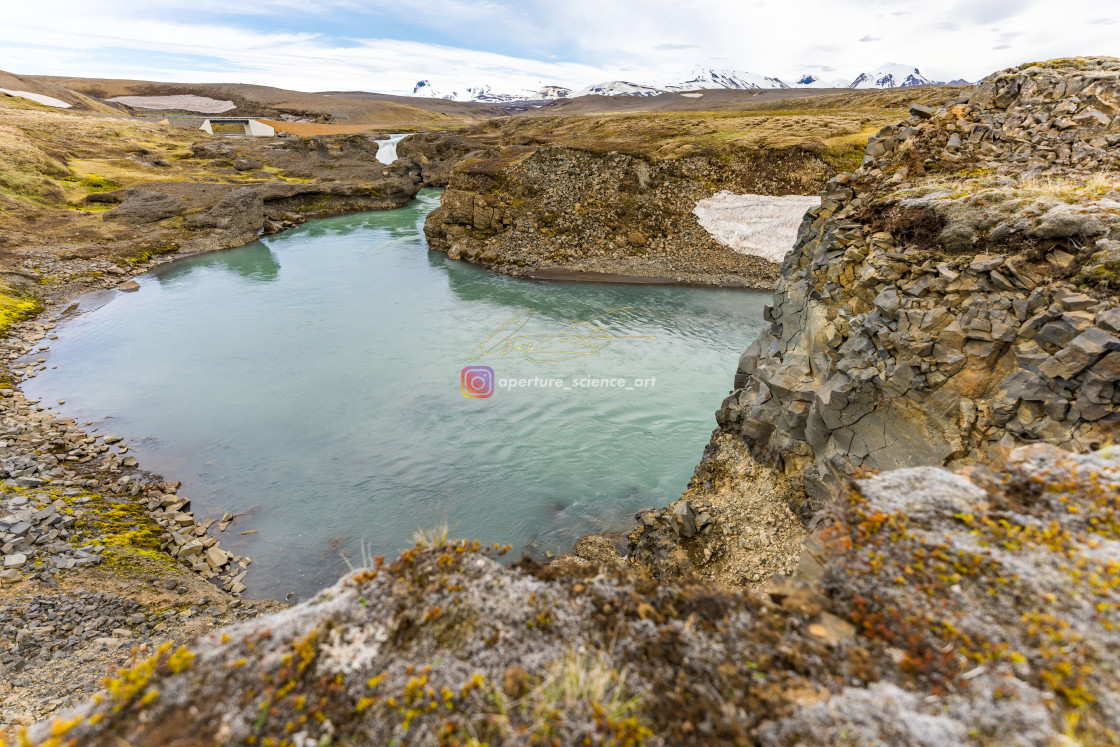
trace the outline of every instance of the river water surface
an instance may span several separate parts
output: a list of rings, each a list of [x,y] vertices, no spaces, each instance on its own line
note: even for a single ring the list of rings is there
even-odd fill
[[[516,552],[564,552],[583,533],[628,529],[637,510],[674,501],[685,487],[714,425],[713,413],[730,387],[738,356],[758,334],[768,294],[731,290],[528,281],[505,277],[425,249],[423,218],[438,205],[439,192],[427,189],[407,208],[316,221],[238,249],[180,260],[139,278],[141,291],[86,297],[82,312],[59,327],[45,372],[24,384],[27,395],[67,403],[57,409],[105,433],[124,436],[145,468],[182,482],[199,522],[232,511],[241,515],[220,538],[224,549],[251,556],[248,596],[282,598],[289,590],[303,596],[336,579],[347,553],[357,559],[362,541],[373,553],[390,555],[410,545],[414,530],[447,523],[453,536],[514,544]],[[466,365],[494,370],[492,397],[466,397],[463,392],[484,394],[490,377],[485,370],[463,378]]]

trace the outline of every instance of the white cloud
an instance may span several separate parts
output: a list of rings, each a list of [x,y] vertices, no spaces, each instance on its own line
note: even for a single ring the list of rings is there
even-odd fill
[[[0,68],[16,72],[102,77],[131,77],[192,82],[223,80],[256,83],[303,90],[358,89],[406,92],[423,77],[446,89],[486,83],[513,91],[546,82],[578,87],[612,78],[656,80],[699,63],[791,78],[810,70],[831,69],[830,76],[849,77],[888,60],[918,65],[929,78],[974,78],[1026,60],[1078,54],[1120,54],[1120,41],[1111,25],[1088,20],[1101,15],[1096,0],[1066,0],[1060,24],[1055,23],[1053,5],[1032,0],[968,0],[952,6],[920,0],[763,0],[748,3],[735,0],[450,0],[242,0],[124,0],[95,4],[82,0],[10,4],[0,29]],[[387,12],[396,23],[386,27]]]

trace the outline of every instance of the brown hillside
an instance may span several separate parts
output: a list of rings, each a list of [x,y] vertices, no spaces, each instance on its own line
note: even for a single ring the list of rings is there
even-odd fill
[[[190,84],[129,80],[36,76],[34,80],[66,87],[92,97],[107,99],[123,96],[160,96],[193,95],[234,102],[236,109],[222,113],[226,116],[254,116],[276,118],[286,116],[310,119],[322,123],[349,124],[364,124],[402,128],[437,129],[466,125],[492,116],[484,106],[476,116],[467,105],[453,114],[389,100],[375,100],[293,91],[265,86],[242,84]],[[138,113],[156,113],[157,109],[136,109]]]

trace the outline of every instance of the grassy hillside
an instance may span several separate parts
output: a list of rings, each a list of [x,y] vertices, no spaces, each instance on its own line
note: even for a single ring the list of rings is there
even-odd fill
[[[92,116],[53,109],[20,99],[0,98],[0,251],[22,245],[42,244],[64,236],[71,242],[103,240],[99,226],[82,219],[107,207],[82,203],[87,194],[158,181],[215,181],[240,178],[232,175],[216,175],[205,162],[183,160],[190,154],[189,145],[203,136],[200,132],[132,118]]]
[[[937,106],[960,95],[960,88],[931,87],[882,91],[859,91],[793,98],[772,97],[752,104],[748,98],[723,109],[708,111],[663,111],[579,114],[568,116],[533,115],[492,120],[476,127],[466,136],[481,143],[523,145],[554,144],[595,152],[618,152],[662,160],[694,155],[725,155],[735,149],[785,149],[795,145],[821,156],[839,170],[849,170],[858,166],[868,139],[882,127],[906,119],[911,103]]]
[[[111,114],[121,114],[121,109],[93,99],[59,85],[26,76],[22,76],[0,71],[0,88],[10,90],[48,96],[71,105],[69,111],[97,112]],[[9,98],[9,103],[19,106],[30,104],[34,107],[43,106],[24,98]],[[42,107],[48,109],[59,110],[52,107]],[[0,94],[4,99],[8,97]]]
[[[129,80],[35,76],[35,80],[56,85],[99,99],[108,99],[123,96],[159,96],[192,95],[233,102],[236,107],[221,116],[236,116],[240,115],[278,118],[284,115],[340,124],[364,124],[402,129],[439,129],[469,125],[493,115],[492,108],[481,105],[461,105],[452,113],[424,108],[422,99],[409,100],[414,103],[380,99],[369,99],[293,91],[265,86],[242,84],[187,84]],[[136,109],[141,113],[154,110]]]

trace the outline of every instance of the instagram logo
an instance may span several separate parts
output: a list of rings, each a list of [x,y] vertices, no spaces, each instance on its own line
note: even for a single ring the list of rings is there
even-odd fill
[[[494,370],[488,366],[467,366],[462,369],[461,378],[461,390],[464,397],[471,398],[490,398],[494,392]]]

